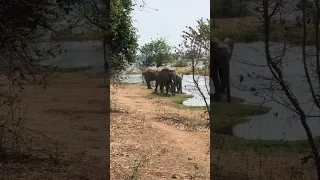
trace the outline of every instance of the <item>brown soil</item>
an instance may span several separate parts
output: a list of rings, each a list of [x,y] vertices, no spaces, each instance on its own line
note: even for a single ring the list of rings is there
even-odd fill
[[[30,179],[34,180],[53,179],[61,180],[66,179],[86,179],[99,180],[106,179],[107,175],[107,165],[108,159],[107,148],[110,144],[107,144],[108,133],[106,129],[106,122],[107,112],[105,108],[107,102],[106,95],[106,89],[100,87],[104,83],[103,79],[90,78],[84,73],[64,73],[50,78],[46,90],[42,86],[34,85],[24,85],[25,90],[19,94],[21,101],[21,113],[25,118],[24,125],[24,129],[20,131],[23,137],[32,139],[27,141],[27,146],[21,142],[20,147],[23,151],[24,156],[17,154],[12,154],[10,150],[5,154],[0,154],[0,179]],[[6,114],[8,109],[2,107],[0,112],[1,118]],[[0,86],[2,92],[6,90],[7,86]],[[0,77],[1,84],[5,81],[3,77]],[[9,147],[8,143],[5,147]]]
[[[178,128],[167,123],[161,122],[162,118],[174,115],[178,118],[185,117],[196,119],[199,121],[207,121],[207,115],[200,111],[191,111],[179,109],[173,106],[171,102],[158,98],[148,89],[139,85],[127,85],[120,87],[111,87],[112,92],[111,103],[113,110],[111,114],[111,179],[125,179],[131,176],[135,176],[135,178],[148,179],[174,179],[209,179],[209,131],[205,130],[198,132],[187,131]],[[137,162],[145,161],[142,167],[138,168]]]

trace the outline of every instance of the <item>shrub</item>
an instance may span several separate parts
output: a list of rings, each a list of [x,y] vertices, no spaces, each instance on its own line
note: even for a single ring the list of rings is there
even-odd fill
[[[175,63],[171,66],[176,67],[187,67],[188,65],[186,61],[182,60],[176,60],[178,61],[174,62]]]

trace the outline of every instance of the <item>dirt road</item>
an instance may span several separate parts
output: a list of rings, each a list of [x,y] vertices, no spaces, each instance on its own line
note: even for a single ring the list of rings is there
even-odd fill
[[[179,119],[185,117],[206,121],[207,115],[200,111],[192,111],[178,108],[167,100],[156,98],[152,91],[140,85],[128,85],[120,87],[111,87],[111,102],[112,111],[111,118],[111,179],[122,179],[130,177],[128,176],[138,177],[142,179],[170,179],[174,178],[179,179],[209,179],[209,157],[209,130],[200,132],[194,131],[187,131],[182,128],[166,123],[160,121],[161,118],[172,116]]]

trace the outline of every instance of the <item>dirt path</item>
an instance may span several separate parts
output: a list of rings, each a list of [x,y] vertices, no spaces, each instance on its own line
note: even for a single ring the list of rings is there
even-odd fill
[[[130,139],[130,143],[135,140],[140,149],[135,153],[140,154],[152,154],[149,158],[149,164],[147,164],[140,170],[139,175],[141,179],[169,179],[173,178],[182,179],[190,179],[194,177],[197,179],[209,179],[209,131],[205,132],[194,132],[178,129],[177,127],[159,121],[160,118],[173,114],[179,114],[176,116],[186,116],[204,118],[205,116],[198,115],[204,112],[195,112],[179,109],[173,106],[172,103],[165,100],[159,99],[149,90],[139,85],[128,85],[117,89],[112,99],[112,107],[120,109],[126,109],[128,118],[127,120],[131,122],[131,127],[122,126],[120,129],[111,128],[111,139],[126,138]],[[113,113],[111,120],[112,128],[121,123],[125,116]],[[112,179],[118,178],[121,173],[112,173],[117,170],[112,168],[116,163],[117,159],[111,155],[111,172]],[[115,144],[111,143],[111,150],[117,150],[126,151],[125,147],[129,144]],[[142,131],[143,132],[139,139],[135,139],[136,133],[142,133],[135,130],[138,126],[143,126]],[[130,136],[119,137],[117,132],[124,131]],[[150,150],[146,153],[141,149]],[[133,171],[126,170],[131,175]],[[154,141],[151,139],[157,139]]]

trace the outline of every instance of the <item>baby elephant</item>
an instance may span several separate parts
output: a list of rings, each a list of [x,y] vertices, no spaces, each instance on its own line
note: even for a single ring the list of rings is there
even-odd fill
[[[181,75],[176,74],[176,78],[177,92],[181,94],[182,94],[182,81],[183,75],[179,76]]]
[[[177,90],[176,92],[182,94],[182,81],[183,75],[180,75],[176,74],[176,79],[175,77],[176,81],[176,89],[177,87],[176,91]],[[173,84],[173,82],[171,82],[170,85],[170,90],[172,90]]]

